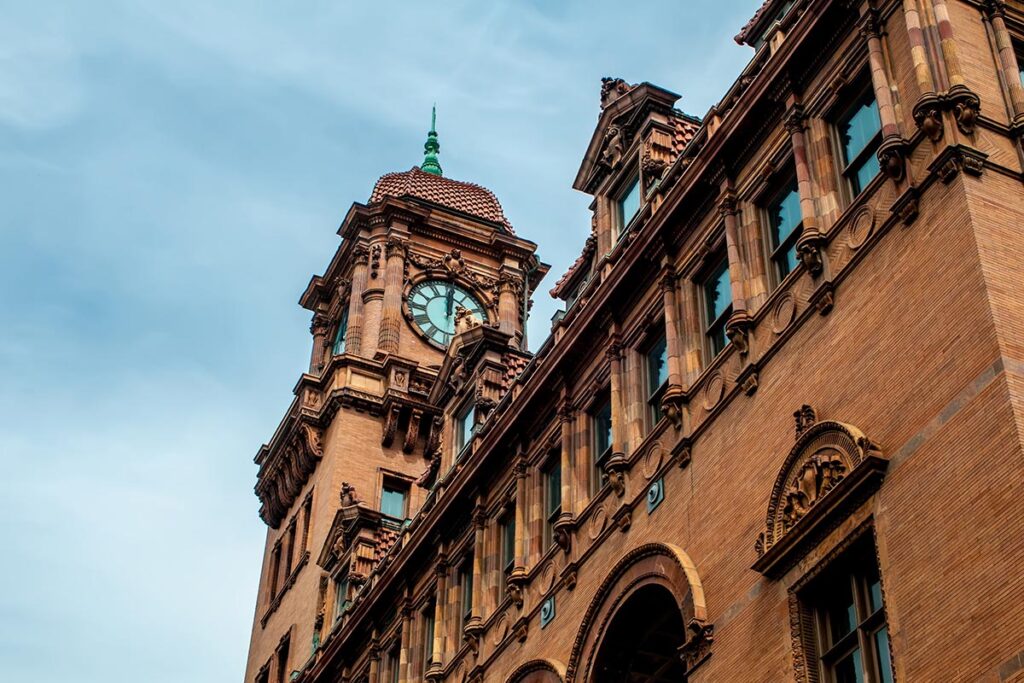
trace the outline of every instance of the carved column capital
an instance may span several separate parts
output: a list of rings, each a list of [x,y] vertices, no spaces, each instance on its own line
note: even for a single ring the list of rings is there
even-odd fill
[[[674,293],[678,281],[678,277],[672,270],[667,270],[661,277],[658,282],[659,287],[662,293]]]
[[[369,249],[363,245],[358,245],[353,248],[352,254],[354,263],[357,265],[367,265],[369,258]]]
[[[884,27],[882,23],[877,9],[869,8],[861,18],[858,28],[859,33],[866,39],[874,38],[880,39],[884,31]]]
[[[1006,6],[1004,0],[983,0],[981,6],[983,17],[990,20],[993,18],[998,17],[1005,19],[1006,15]]]
[[[739,212],[739,205],[735,193],[731,191],[724,193],[718,205],[719,214],[724,218],[730,216],[736,216]]]
[[[398,255],[404,256],[406,252],[406,240],[395,235],[391,235],[387,237],[385,244],[385,253],[388,258]]]
[[[803,132],[806,126],[806,115],[801,104],[795,104],[786,112],[784,120],[784,126],[788,133],[792,135]]]
[[[331,325],[331,321],[329,317],[322,313],[318,312],[313,317],[311,322],[310,331],[314,336],[323,336],[327,334]]]

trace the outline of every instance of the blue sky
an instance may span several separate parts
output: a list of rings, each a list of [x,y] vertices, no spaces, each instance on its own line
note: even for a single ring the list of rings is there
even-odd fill
[[[67,3],[0,0],[0,448],[4,531],[0,586],[0,666],[4,679],[42,683],[240,681],[243,674],[264,536],[255,496],[253,454],[278,424],[309,354],[309,316],[296,302],[311,274],[322,271],[337,246],[336,228],[352,201],[365,201],[377,176],[419,163],[432,102],[436,101],[445,175],[494,189],[518,233],[539,243],[541,256],[553,266],[530,323],[534,348],[542,340],[554,307],[545,292],[575,257],[589,229],[588,198],[570,188],[598,114],[600,76],[647,80],[682,93],[681,108],[701,116],[723,93],[752,54],[730,40],[759,4],[757,0],[623,2],[245,2],[201,0]]]

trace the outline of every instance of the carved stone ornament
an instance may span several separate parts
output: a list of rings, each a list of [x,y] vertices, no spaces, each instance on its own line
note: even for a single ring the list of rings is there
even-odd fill
[[[679,649],[679,655],[687,676],[691,675],[694,670],[710,656],[711,648],[714,638],[713,633],[714,629],[713,625],[697,619],[692,619],[687,627],[687,636],[685,642]]]
[[[949,96],[950,105],[959,129],[964,135],[973,135],[980,115],[980,98],[964,86],[954,86],[950,89]]]
[[[662,397],[660,406],[663,413],[677,431],[682,428],[683,420],[683,406],[685,402],[685,393],[680,385],[669,385]]]
[[[566,513],[560,516],[555,522],[552,529],[552,539],[556,545],[560,547],[566,555],[568,554],[571,548],[572,533],[574,526],[574,521],[571,514]]]
[[[824,267],[821,249],[821,245],[824,240],[823,235],[813,228],[810,228],[803,231],[796,245],[797,255],[802,264],[812,276],[817,276],[822,272]]]
[[[458,335],[482,325],[482,321],[476,316],[472,310],[461,306],[455,306],[455,334]]]
[[[618,497],[622,497],[625,493],[625,471],[629,463],[622,454],[613,453],[606,462],[604,468],[610,486]]]
[[[898,136],[891,136],[883,140],[876,153],[882,171],[895,182],[899,182],[905,177],[905,146],[903,140]]]
[[[726,327],[726,335],[733,346],[741,356],[746,356],[749,352],[750,348],[749,343],[749,331],[752,321],[744,314],[729,320]]]
[[[340,501],[341,507],[349,507],[358,504],[362,502],[356,492],[356,488],[348,482],[342,482],[340,497]]]
[[[302,421],[283,442],[274,446],[266,456],[257,478],[256,492],[261,502],[260,517],[273,528],[278,527],[323,455],[320,432],[318,428]]]
[[[913,110],[913,117],[917,125],[931,141],[936,142],[943,137],[943,125],[940,100],[934,93],[926,93],[916,103]]]
[[[601,78],[602,83],[600,96],[601,100],[601,108],[603,109],[614,100],[630,91],[633,86],[629,85],[626,81],[620,78],[608,77]]]
[[[889,460],[858,428],[835,421],[816,421],[816,414],[810,406],[804,405],[794,413],[797,438],[777,477],[770,497],[764,529],[754,545],[759,558],[752,568],[775,579],[803,555],[824,534],[879,486]]]

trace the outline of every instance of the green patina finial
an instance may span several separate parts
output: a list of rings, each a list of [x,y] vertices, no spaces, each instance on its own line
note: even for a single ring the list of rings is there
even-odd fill
[[[432,119],[430,131],[428,133],[427,140],[424,146],[424,160],[420,167],[422,171],[440,176],[443,175],[442,169],[439,163],[437,155],[440,150],[436,129],[436,104],[432,109]]]

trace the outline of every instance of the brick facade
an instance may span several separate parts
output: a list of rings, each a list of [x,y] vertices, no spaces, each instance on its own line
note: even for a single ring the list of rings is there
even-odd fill
[[[865,668],[860,681],[1024,681],[1024,334],[1024,190],[1024,93],[1018,56],[1024,36],[1024,4],[1016,0],[767,1],[737,38],[757,50],[749,66],[702,120],[678,111],[676,95],[653,85],[604,79],[600,118],[573,186],[593,196],[593,232],[580,257],[551,292],[568,304],[534,357],[522,350],[524,305],[547,270],[530,242],[515,234],[489,191],[418,170],[384,176],[368,205],[354,204],[339,231],[344,239],[326,272],[310,281],[301,303],[313,313],[313,355],[284,421],[257,457],[261,515],[269,528],[245,682],[496,681],[670,681],[825,681],[841,675],[847,641]],[[431,281],[457,284],[479,302],[481,316],[459,311],[450,345],[433,344],[417,324],[410,289]],[[823,618],[848,576],[858,617],[849,636]],[[387,488],[405,492],[403,515],[382,510]],[[792,214],[774,207],[792,185]],[[334,346],[342,319],[348,321],[344,349]]]

